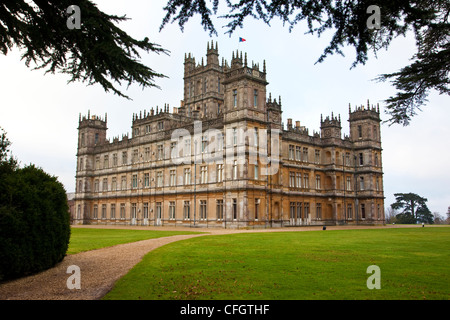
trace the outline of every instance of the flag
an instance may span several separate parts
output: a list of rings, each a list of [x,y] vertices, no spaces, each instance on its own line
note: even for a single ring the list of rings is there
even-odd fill
[[[247,40],[241,37],[239,37],[239,42],[244,42]]]

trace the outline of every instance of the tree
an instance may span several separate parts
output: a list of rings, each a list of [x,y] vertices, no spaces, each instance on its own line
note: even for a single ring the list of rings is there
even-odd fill
[[[67,0],[56,1],[46,0],[7,0],[0,3],[0,52],[5,55],[15,46],[24,51],[22,58],[28,67],[32,62],[36,65],[35,69],[45,69],[47,73],[61,72],[72,76],[68,82],[81,81],[90,84],[99,83],[107,93],[110,90],[122,97],[129,98],[114,86],[113,82],[120,83],[124,82],[129,86],[133,83],[138,83],[142,88],[149,87],[158,87],[155,83],[155,78],[166,77],[139,62],[140,55],[139,51],[169,54],[167,50],[161,48],[158,44],[150,43],[148,38],[141,40],[134,39],[114,24],[129,19],[124,16],[109,15],[100,11],[90,0],[79,0],[75,1]],[[71,16],[68,9],[74,3],[80,8],[80,29],[68,27],[68,20]]]
[[[447,214],[446,212],[447,217],[446,222],[447,220],[447,224],[450,224],[450,205],[448,208]]]
[[[336,1],[325,0],[317,1],[241,0],[235,3],[226,0],[226,4],[230,12],[220,17],[228,21],[226,33],[231,35],[238,27],[242,28],[247,17],[258,19],[269,25],[274,18],[278,18],[292,30],[299,22],[306,21],[308,33],[320,35],[328,29],[334,29],[334,34],[330,42],[316,63],[322,62],[328,55],[337,54],[343,55],[341,48],[347,45],[355,48],[356,58],[352,65],[363,64],[368,60],[368,52],[373,51],[375,55],[381,49],[387,49],[394,38],[405,35],[411,29],[414,33],[418,50],[412,57],[413,62],[397,72],[380,75],[376,80],[381,81],[391,80],[398,91],[395,96],[386,99],[386,112],[392,117],[386,122],[408,125],[415,114],[425,103],[430,90],[436,90],[441,94],[449,94],[450,46],[449,42],[450,24],[448,20],[450,12],[450,2],[446,0],[424,0],[402,1],[380,0],[375,2],[371,0],[358,0]],[[212,35],[218,34],[210,17],[218,13],[219,0],[181,0],[169,0],[164,8],[166,15],[163,20],[160,29],[170,22],[178,22],[181,29],[194,14],[200,14],[203,28]],[[373,3],[380,7],[380,29],[372,23]]]
[[[390,205],[393,210],[399,210],[404,209],[401,213],[396,216],[400,223],[413,223],[422,222],[432,224],[433,222],[433,216],[425,203],[429,200],[413,193],[397,193],[393,195],[396,197],[396,202]]]
[[[20,168],[12,157],[8,157],[8,149],[11,144],[2,129],[0,147],[1,152],[0,157],[0,281],[40,271],[51,267],[63,259],[68,247],[70,236],[70,223],[66,192],[62,184],[53,177],[33,165]]]

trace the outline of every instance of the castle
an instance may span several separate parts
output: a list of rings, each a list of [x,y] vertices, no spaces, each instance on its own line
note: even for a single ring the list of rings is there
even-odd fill
[[[210,42],[207,47],[206,62],[197,63],[191,53],[184,56],[184,98],[179,106],[170,111],[168,105],[133,115],[131,137],[107,139],[107,114],[104,118],[88,115],[79,117],[75,205],[72,222],[76,224],[109,224],[191,226],[245,228],[317,225],[384,224],[384,200],[379,107],[366,104],[349,110],[350,135],[342,137],[341,117],[333,115],[320,118],[320,131],[312,134],[297,121],[287,120],[286,129],[282,120],[281,98],[274,99],[266,94],[266,63],[248,65],[246,53],[233,52],[230,65],[223,57],[220,64],[217,43]]]

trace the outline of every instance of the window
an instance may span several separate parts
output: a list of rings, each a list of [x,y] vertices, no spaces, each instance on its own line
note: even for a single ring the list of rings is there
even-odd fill
[[[106,178],[104,178],[102,184],[102,191],[104,192],[108,191],[108,179]]]
[[[93,208],[93,219],[98,219],[98,205],[95,204]]]
[[[207,153],[208,151],[208,137],[205,135],[202,136],[201,149],[201,153]]]
[[[147,202],[143,204],[143,217],[144,219],[148,219],[149,217],[149,209],[148,204]]]
[[[122,165],[127,165],[127,152],[123,152],[122,155]]]
[[[237,107],[237,91],[235,88],[233,91],[233,107]]]
[[[208,172],[207,170],[207,166],[201,166],[201,182],[199,182],[203,184],[207,183],[207,176]]]
[[[99,192],[99,181],[97,178],[94,182],[94,192]]]
[[[102,219],[106,219],[107,211],[107,206],[106,204],[102,204],[102,210],[101,217]]]
[[[365,205],[366,204],[361,204],[361,219],[365,219],[366,218]]]
[[[99,134],[97,133],[95,133],[95,143],[96,145],[99,141]]]
[[[136,203],[132,203],[131,210],[131,219],[136,219],[137,217],[137,205]]]
[[[353,215],[353,213],[352,204],[347,204],[347,217],[348,219],[352,219]]]
[[[297,188],[301,188],[301,173],[296,173],[296,186]]]
[[[114,167],[118,166],[118,158],[117,153],[114,153],[113,156],[113,165]]]
[[[125,219],[126,213],[125,207],[125,203],[121,203],[120,206],[120,219]]]
[[[207,78],[204,78],[203,85],[203,93],[206,93],[207,89]]]
[[[359,165],[362,166],[364,164],[363,153],[359,153]]]
[[[290,202],[290,219],[295,219],[296,211],[296,203],[294,202]]]
[[[315,150],[315,163],[318,164],[320,163],[320,150]]]
[[[380,204],[377,204],[377,219],[380,220],[381,218],[381,211]]]
[[[233,145],[236,146],[237,144],[237,128],[233,128]]]
[[[254,107],[257,108],[258,104],[258,90],[256,89],[254,89]]]
[[[236,220],[237,218],[237,199],[232,199],[232,211],[233,219]]]
[[[191,183],[191,169],[189,168],[185,168],[184,171],[184,185],[190,185]]]
[[[257,180],[259,179],[259,168],[258,164],[255,164],[254,167],[254,179]]]
[[[135,189],[138,187],[138,179],[136,174],[134,175],[132,175],[132,188]]]
[[[163,185],[163,171],[158,171],[157,174],[157,178],[156,187],[162,187]]]
[[[237,160],[234,160],[233,164],[232,173],[232,179],[235,180],[237,179]]]
[[[206,220],[207,218],[207,207],[206,200],[200,200],[200,220]]]
[[[85,135],[83,132],[81,135],[81,146],[84,146],[85,144]]]
[[[183,219],[185,220],[189,220],[190,218],[190,201],[184,201],[183,215]]]
[[[303,148],[303,157],[302,159],[304,162],[308,162],[308,148],[304,147]]]
[[[114,177],[112,179],[111,191],[116,191],[117,189],[117,179],[118,178]]]
[[[164,123],[163,121],[159,121],[157,124],[157,127],[159,131],[164,130]]]
[[[146,125],[145,128],[145,133],[147,134],[151,132],[151,126],[150,125]]]
[[[96,170],[100,169],[100,157],[96,157],[95,164],[95,168]]]
[[[347,191],[351,191],[351,177],[347,177],[346,180],[346,189]]]
[[[378,166],[378,155],[376,152],[374,155],[374,165],[377,166]]]
[[[320,175],[316,175],[316,189],[319,190],[321,189],[321,179]]]
[[[223,220],[223,200],[216,200],[216,217],[218,221]]]
[[[186,139],[185,141],[184,139],[184,150],[183,148],[184,155],[188,156],[191,155],[191,141],[190,139]]]
[[[149,187],[150,183],[150,178],[149,173],[144,173],[144,187]]]
[[[177,143],[175,142],[171,142],[170,147],[170,156],[173,160],[173,158],[177,158],[178,157],[177,150]]]
[[[110,209],[110,218],[112,219],[116,219],[116,206],[115,204],[111,204]]]
[[[316,218],[320,220],[322,219],[322,208],[320,203],[317,203],[316,206]]]
[[[163,145],[161,144],[157,146],[157,160],[162,160],[163,158]]]
[[[220,77],[218,77],[217,80],[217,89],[220,94]]]
[[[107,155],[105,155],[104,158],[103,168],[105,169],[109,168],[109,156]]]
[[[161,219],[162,217],[162,203],[160,202],[156,202],[156,219]]]
[[[175,220],[176,216],[175,215],[175,201],[170,201],[169,204],[169,220]]]
[[[138,161],[138,157],[139,159],[138,154],[138,149],[134,149],[136,150],[133,150],[132,161],[132,163],[137,163]]]
[[[140,132],[140,129],[139,128],[135,128],[134,131],[134,136],[139,136]]]
[[[254,129],[254,146],[257,147],[258,147],[259,142],[259,138],[258,129],[256,126]]]
[[[364,190],[364,177],[360,177],[360,190]]]
[[[376,191],[380,191],[380,180],[378,177],[374,179],[376,179]]]
[[[122,176],[121,181],[121,190],[126,190],[126,176]]]
[[[309,188],[309,175],[310,174],[306,173],[303,176],[303,182],[304,180],[303,187],[305,188]]]
[[[217,167],[217,181],[215,182],[222,182],[223,180],[223,164],[218,164]]]
[[[308,218],[310,210],[309,203],[304,203],[304,214],[306,219]]]
[[[221,133],[220,132],[217,136],[217,151],[222,151],[223,149],[223,134]]]
[[[362,126],[360,125],[357,126],[358,134],[358,138],[362,138]]]
[[[350,153],[346,153],[345,156],[345,164],[346,166],[350,166],[351,165],[350,160]]]
[[[151,154],[150,147],[145,147],[144,152],[144,156],[146,161],[149,161],[151,157]]]
[[[293,172],[289,172],[289,187],[295,187],[295,173]]]
[[[297,202],[297,217],[298,219],[302,218],[302,206],[301,202]]]
[[[170,176],[169,185],[172,186],[176,186],[176,170],[174,169],[172,170],[170,170]]]
[[[300,146],[296,146],[295,155],[295,160],[300,161],[301,161],[301,148]]]
[[[373,139],[376,140],[377,138],[377,127],[375,126],[373,126]]]
[[[293,145],[289,145],[289,150],[288,159],[290,160],[294,160],[294,147]]]
[[[255,199],[255,214],[254,216],[255,220],[258,220],[259,218],[260,202],[260,199]]]

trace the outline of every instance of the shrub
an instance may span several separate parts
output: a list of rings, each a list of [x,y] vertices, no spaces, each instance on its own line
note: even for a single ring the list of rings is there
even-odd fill
[[[13,168],[7,169],[8,165],[4,163],[0,165],[0,215],[0,280],[14,278],[44,270],[53,266],[64,258],[67,251],[70,238],[70,221],[66,193],[62,184],[56,178],[49,175],[42,170],[32,165],[22,168]]]

